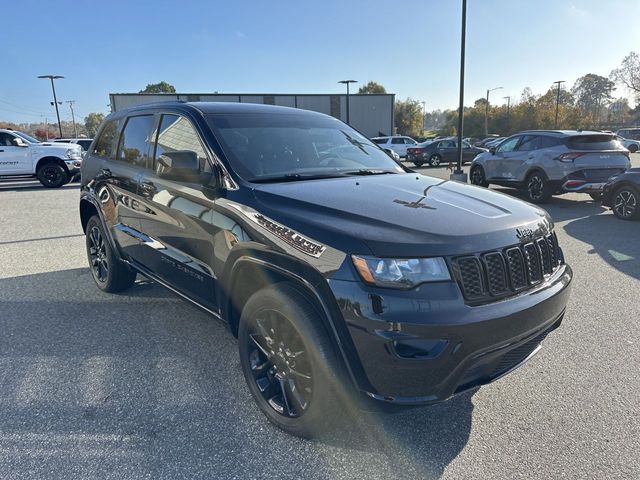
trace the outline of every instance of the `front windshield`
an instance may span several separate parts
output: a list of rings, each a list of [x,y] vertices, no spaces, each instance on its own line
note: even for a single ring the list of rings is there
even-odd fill
[[[336,119],[306,114],[212,114],[206,115],[208,122],[233,168],[241,177],[249,181],[267,181],[271,179],[339,176],[348,174],[403,173],[403,169],[382,150],[356,131]]]
[[[15,131],[12,133],[14,133],[29,143],[40,143],[40,141],[22,132],[19,132]]]

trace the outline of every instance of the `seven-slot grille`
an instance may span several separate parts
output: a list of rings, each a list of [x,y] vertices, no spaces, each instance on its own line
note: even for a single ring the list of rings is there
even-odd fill
[[[529,242],[506,248],[500,251],[495,251],[455,258],[454,263],[456,274],[466,300],[473,303],[478,303],[508,296],[533,287],[544,281],[545,277],[554,273],[562,262],[555,232]]]

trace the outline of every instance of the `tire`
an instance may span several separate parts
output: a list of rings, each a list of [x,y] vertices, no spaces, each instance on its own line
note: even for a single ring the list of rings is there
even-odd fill
[[[612,196],[612,209],[616,217],[623,220],[636,220],[640,218],[640,192],[636,189],[630,186],[622,186],[615,191]]]
[[[490,185],[486,180],[485,172],[481,165],[476,165],[472,167],[470,174],[470,180],[473,185],[481,186],[486,188]]]
[[[638,151],[638,146],[634,144],[633,144],[629,146],[628,150],[632,153],[634,153]]]
[[[429,159],[429,163],[431,167],[438,167],[440,164],[442,160],[442,157],[438,154],[433,154]]]
[[[56,163],[50,162],[52,163],[45,163],[39,167],[36,173],[38,179],[43,186],[47,188],[58,188],[68,183],[69,177],[67,172],[64,167]]]
[[[86,229],[86,247],[90,270],[93,278],[96,284],[100,290],[111,293],[115,293],[123,291],[132,286],[136,278],[136,272],[132,270],[115,255],[108,240],[107,240],[101,220],[96,214],[89,219]]]
[[[527,199],[532,203],[546,203],[551,198],[552,194],[547,177],[542,171],[534,171],[528,175],[525,181],[524,189]]]
[[[419,168],[422,167],[423,163],[423,162],[414,161],[413,163],[415,167]]]
[[[343,406],[353,402],[338,400],[344,392],[338,376],[342,369],[321,319],[310,301],[292,284],[281,283],[262,289],[252,295],[243,308],[240,320],[238,336],[240,359],[244,375],[253,398],[266,417],[279,428],[293,435],[305,438],[313,438],[333,429],[344,416]]]

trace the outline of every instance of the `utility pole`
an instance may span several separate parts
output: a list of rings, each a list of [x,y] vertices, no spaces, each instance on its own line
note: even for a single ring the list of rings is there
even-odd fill
[[[422,115],[422,134],[424,137],[425,128],[426,128],[425,124],[426,110],[426,102],[424,101],[422,101],[423,110]]]
[[[357,83],[357,81],[355,80],[342,80],[337,83],[344,84],[346,84],[346,123],[350,125],[350,111],[349,113],[350,107],[350,92],[349,87],[350,83]]]
[[[75,119],[73,107],[73,103],[75,103],[75,100],[65,101],[69,104],[72,116],[73,127],[74,129],[75,138],[78,138],[78,134],[77,127],[75,121]]]
[[[467,0],[462,0],[461,38],[460,63],[459,105],[458,113],[458,117],[457,162],[456,169],[450,176],[450,180],[455,180],[467,183],[467,175],[462,171],[463,159],[462,140],[463,136],[464,116],[464,83],[465,61],[466,24]]]
[[[510,132],[510,96],[506,96],[502,98],[505,99],[507,99],[507,128]]]
[[[50,79],[53,93],[54,101],[58,123],[60,137],[63,137],[59,112],[54,82],[55,79],[61,79],[65,78],[64,76],[54,75],[42,75],[37,77],[40,78],[45,79]]]
[[[557,84],[557,94],[556,103],[555,120],[554,129],[558,129],[558,118],[559,106],[560,92],[561,84],[566,82],[564,81],[555,81],[554,84]]]
[[[496,87],[491,89],[487,89],[486,95],[485,116],[485,136],[488,136],[488,125],[489,105],[489,96],[490,92],[496,90],[504,88],[502,87]]]
[[[50,140],[49,139],[48,134],[48,120],[46,116],[45,118],[45,133],[46,141]]]

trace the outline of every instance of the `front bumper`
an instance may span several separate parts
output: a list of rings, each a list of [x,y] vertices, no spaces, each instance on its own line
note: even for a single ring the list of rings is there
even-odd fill
[[[70,177],[70,181],[72,182],[80,179],[80,175],[82,162],[79,160],[65,160],[65,164]]]
[[[421,404],[441,402],[454,395],[498,379],[530,358],[546,335],[560,325],[569,296],[572,272],[569,266],[563,265],[544,283],[538,287],[511,298],[479,306],[466,305],[457,284],[452,282],[425,284],[408,291],[397,291],[368,287],[359,282],[337,281],[330,282],[343,314],[365,376],[359,387],[370,398],[397,404]]]

